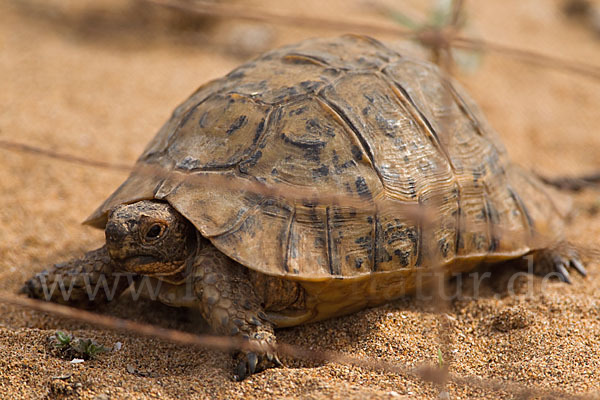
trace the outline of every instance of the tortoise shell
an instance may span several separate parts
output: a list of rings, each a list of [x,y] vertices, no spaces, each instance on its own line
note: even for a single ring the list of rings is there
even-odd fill
[[[345,36],[333,39],[312,39],[271,51],[243,65],[222,78],[203,85],[179,106],[144,151],[129,178],[88,218],[87,223],[100,228],[105,226],[108,211],[117,204],[153,199],[168,201],[223,253],[251,269],[269,275],[307,282],[335,278],[360,279],[388,272],[414,270],[434,259],[448,271],[463,270],[478,262],[515,258],[531,251],[562,234],[562,218],[550,192],[534,176],[510,163],[503,145],[472,100],[456,84],[429,63],[402,55],[376,40],[361,36]],[[367,205],[383,201],[400,204],[431,205],[437,214],[425,230],[422,222],[404,216],[392,207],[358,208],[332,202],[307,200],[247,190],[246,182],[315,193],[335,193],[359,199]],[[203,177],[220,177],[235,184],[221,185]],[[149,174],[149,166],[165,173]]]

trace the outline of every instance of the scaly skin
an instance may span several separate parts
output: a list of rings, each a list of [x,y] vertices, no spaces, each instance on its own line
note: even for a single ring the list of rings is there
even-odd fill
[[[133,281],[123,273],[135,274],[138,284],[145,278],[162,280],[164,284],[157,298],[168,305],[197,308],[216,333],[238,337],[263,344],[275,344],[274,328],[264,311],[291,310],[302,310],[306,307],[304,290],[296,283],[259,275],[229,258],[200,236],[192,224],[167,203],[145,201],[119,206],[111,212],[106,228],[106,246],[87,253],[84,257],[54,266],[52,270],[43,272],[28,280],[22,290],[31,297],[77,306],[93,306],[110,299],[124,290]],[[569,266],[585,276],[585,271],[574,249],[558,248],[537,251],[534,255],[537,267],[536,273],[553,272],[564,281],[569,282]],[[280,364],[276,354],[243,351],[239,353],[235,379],[240,380],[257,371]],[[60,290],[60,283],[66,289]]]
[[[265,344],[274,344],[276,340],[272,324],[266,320],[266,315],[262,309],[261,302],[248,278],[247,269],[229,258],[212,246],[208,246],[201,250],[197,257],[191,278],[194,285],[194,290],[200,301],[200,309],[203,316],[218,334],[235,336]],[[276,355],[271,353],[259,354],[252,352],[239,352],[238,357],[239,361],[235,373],[235,380],[241,380],[253,373],[275,365],[281,364]]]
[[[226,256],[201,237],[189,222],[168,204],[154,201],[141,201],[133,204],[119,206],[111,212],[106,228],[106,246],[87,253],[84,257],[56,265],[48,271],[43,271],[27,281],[21,291],[31,297],[78,307],[92,307],[109,300],[118,295],[134,281],[139,285],[144,278],[163,280],[158,299],[168,305],[197,308],[216,333],[229,336],[235,336],[265,344],[275,344],[274,329],[263,310],[264,300],[257,295],[246,268]],[[272,366],[281,365],[277,355],[271,353],[261,354],[243,351],[239,353],[235,379],[240,380],[253,373]],[[191,300],[185,284],[192,284],[193,292]]]
[[[51,269],[40,272],[26,282],[21,291],[30,297],[58,303],[76,307],[90,308],[111,300],[116,297],[128,287],[128,279],[121,273],[116,273],[115,267],[110,258],[105,245],[100,248],[86,253],[83,257],[71,260],[67,262],[54,265]]]

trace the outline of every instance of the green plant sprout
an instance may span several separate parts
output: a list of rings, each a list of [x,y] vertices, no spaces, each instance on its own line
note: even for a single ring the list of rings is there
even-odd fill
[[[55,348],[68,357],[75,356],[85,359],[94,359],[98,354],[109,351],[109,349],[91,339],[77,338],[62,331],[58,331],[51,338]]]

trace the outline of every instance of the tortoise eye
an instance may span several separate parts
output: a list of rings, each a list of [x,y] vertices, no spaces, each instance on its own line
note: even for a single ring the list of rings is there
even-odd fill
[[[156,223],[151,226],[148,230],[146,234],[145,239],[149,241],[155,240],[162,236],[165,230],[163,225],[161,224]]]

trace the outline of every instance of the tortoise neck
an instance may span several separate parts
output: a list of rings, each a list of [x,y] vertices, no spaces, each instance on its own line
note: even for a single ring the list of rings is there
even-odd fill
[[[188,240],[186,246],[189,251],[187,257],[175,271],[174,269],[172,273],[153,277],[171,284],[179,285],[184,283],[190,275],[196,264],[197,255],[205,248],[209,246],[213,247],[212,243],[201,235],[196,229],[194,232],[189,234]]]

